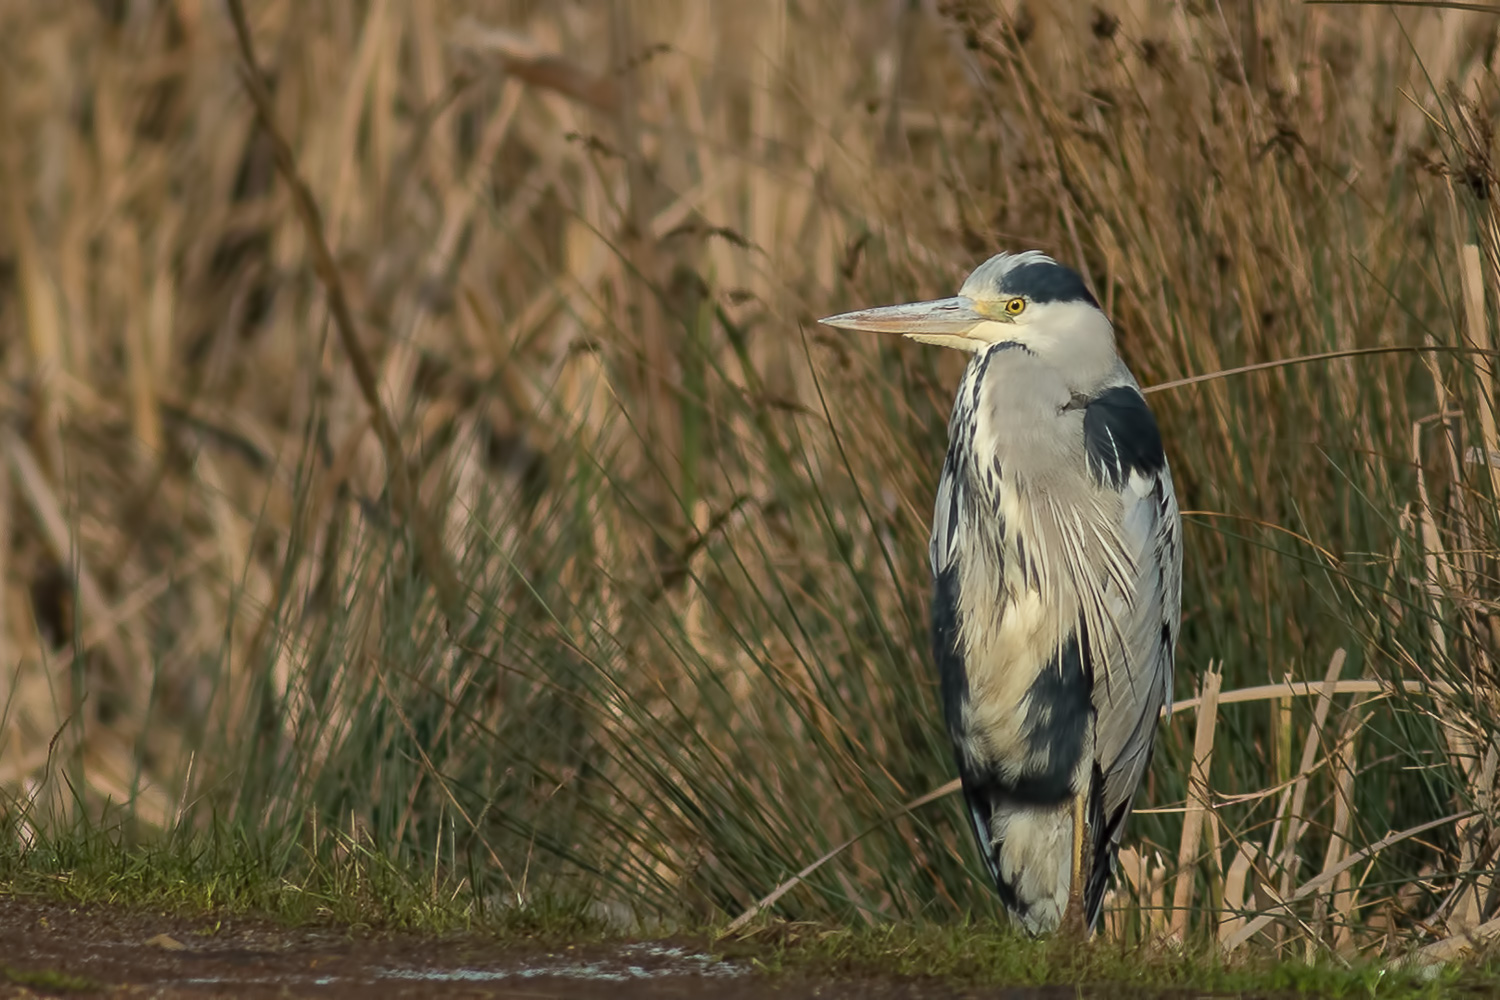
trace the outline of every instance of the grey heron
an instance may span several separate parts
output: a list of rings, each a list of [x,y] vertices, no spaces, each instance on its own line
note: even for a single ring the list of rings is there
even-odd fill
[[[894,334],[971,354],[949,421],[949,444],[938,487],[929,553],[934,584],[931,628],[942,706],[977,843],[1001,899],[1014,920],[1034,935],[1067,926],[1086,933],[1095,927],[1134,796],[1150,762],[1159,715],[1171,702],[1173,664],[1180,623],[1181,527],[1175,493],[1158,426],[1132,374],[1118,355],[1112,325],[1078,273],[1037,251],[995,255],[973,271],[954,298],[859,310],[820,320],[833,327]]]

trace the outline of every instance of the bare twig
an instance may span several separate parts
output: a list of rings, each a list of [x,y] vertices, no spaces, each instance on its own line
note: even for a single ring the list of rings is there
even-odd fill
[[[1340,863],[1326,870],[1302,885],[1288,898],[1278,903],[1275,909],[1286,910],[1334,881],[1339,874],[1372,857],[1388,847],[1426,832],[1458,821],[1473,815],[1474,811],[1466,811],[1421,824],[1390,835],[1350,855]],[[1256,933],[1282,915],[1274,911],[1256,916],[1223,943],[1225,952],[1233,951]]]
[[[1327,6],[1360,6],[1409,7],[1453,10],[1484,13],[1500,14],[1500,5],[1470,2],[1459,0],[1304,0],[1308,5]]]
[[[1179,388],[1238,375],[1336,359],[1374,355],[1412,353],[1447,353],[1493,357],[1500,353],[1494,350],[1446,345],[1430,344],[1426,345],[1403,345],[1347,349],[1250,364],[1170,381],[1143,388],[1142,393],[1151,393]]]
[[[864,837],[885,825],[925,805],[938,800],[959,789],[960,783],[956,780],[906,803],[840,844],[805,867],[795,875],[783,882],[737,917],[723,930],[722,935],[735,933],[766,908],[774,905],[776,901],[826,863],[836,857]]]
[[[276,123],[273,105],[266,78],[257,60],[242,0],[229,0],[228,4],[244,66],[243,79],[261,126],[272,145],[277,169],[292,194],[293,203],[312,251],[314,268],[325,290],[334,324],[370,413],[387,465],[393,505],[397,516],[408,521],[415,538],[419,566],[432,583],[446,614],[454,618],[464,606],[464,595],[441,543],[418,499],[395,425],[380,398],[375,367],[358,336],[357,325],[323,227],[321,216],[312,192],[298,170],[293,151]]]

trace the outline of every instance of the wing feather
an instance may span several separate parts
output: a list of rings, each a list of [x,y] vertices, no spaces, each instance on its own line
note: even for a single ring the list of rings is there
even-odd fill
[[[1137,789],[1149,765],[1161,713],[1170,708],[1174,653],[1180,622],[1181,562],[1180,518],[1169,469],[1165,464],[1152,473],[1133,472],[1121,485],[1121,541],[1136,566],[1130,595],[1113,594],[1114,614],[1122,627],[1123,655],[1102,657],[1099,665],[1108,675],[1093,688],[1096,717],[1095,759],[1095,790],[1091,821],[1093,855],[1086,895],[1090,923],[1097,921],[1107,881]]]

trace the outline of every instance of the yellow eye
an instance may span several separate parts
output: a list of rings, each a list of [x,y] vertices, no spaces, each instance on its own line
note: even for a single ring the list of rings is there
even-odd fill
[[[1026,299],[1019,297],[1008,299],[1004,306],[1006,312],[1012,316],[1018,315],[1023,312],[1026,307]]]

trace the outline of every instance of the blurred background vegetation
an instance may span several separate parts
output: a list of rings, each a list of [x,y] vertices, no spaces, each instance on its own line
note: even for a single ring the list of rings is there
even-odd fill
[[[1495,924],[1498,490],[1490,363],[1500,232],[1492,203],[1500,16],[1436,9],[1217,0],[980,3],[961,0],[246,2],[276,122],[319,209],[335,272],[325,276],[249,96],[225,6],[204,0],[0,3],[0,800],[7,857],[66,870],[68,837],[88,828],[140,843],[230,837],[285,885],[357,855],[477,911],[567,901],[622,920],[726,920],[849,837],[871,830],[775,902],[773,917],[847,922],[989,920],[996,911],[953,797],[901,810],[952,777],[927,651],[925,538],[960,356],[817,328],[814,317],[864,305],[950,294],[970,268],[998,249],[1042,248],[1086,273],[1143,385],[1324,352],[1410,347],[1227,376],[1154,393],[1188,527],[1178,701],[1139,803],[1108,932],[1353,951],[1426,944]],[[347,297],[381,407],[372,409],[330,311],[329,276]]]

